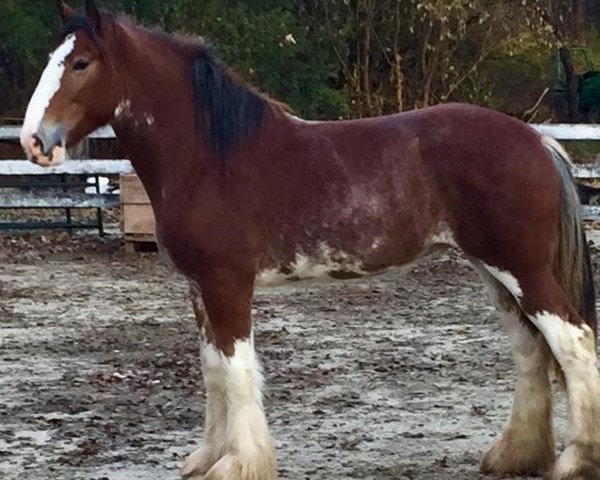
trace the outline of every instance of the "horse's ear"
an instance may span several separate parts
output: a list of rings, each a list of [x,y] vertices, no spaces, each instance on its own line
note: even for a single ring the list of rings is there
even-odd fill
[[[64,24],[65,23],[67,22],[74,17],[76,13],[74,9],[67,5],[64,1],[60,0],[57,0],[57,5],[60,16]]]
[[[94,0],[86,0],[86,16],[88,20],[94,29],[97,34],[101,31],[101,15],[96,5],[95,4]]]

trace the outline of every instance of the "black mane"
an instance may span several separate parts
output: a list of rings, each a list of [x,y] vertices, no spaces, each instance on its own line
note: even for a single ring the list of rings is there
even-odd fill
[[[212,46],[203,43],[193,62],[192,69],[192,80],[196,110],[196,124],[211,151],[219,160],[223,161],[240,147],[244,141],[259,129],[262,123],[265,110],[269,105],[269,100],[235,77],[217,57]]]

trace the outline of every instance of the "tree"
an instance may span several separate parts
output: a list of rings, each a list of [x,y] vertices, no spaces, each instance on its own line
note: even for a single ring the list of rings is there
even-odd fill
[[[537,11],[538,5],[534,0],[510,1],[472,0],[319,0],[321,14],[325,20],[321,29],[322,37],[327,38],[337,55],[343,80],[346,85],[353,109],[360,117],[431,105],[442,101],[465,100],[488,103],[493,93],[491,84],[484,75],[486,63],[500,56],[513,56],[535,45],[547,45],[550,41],[551,29]]]
[[[20,0],[3,0],[0,4],[0,67],[0,112],[17,114],[22,110],[23,106],[34,87],[47,54],[48,50],[59,24],[54,3],[41,0],[32,0],[27,2]]]
[[[451,101],[468,101],[501,109],[516,115],[523,115],[551,82],[549,65],[550,53],[555,46],[565,45],[574,38],[583,38],[586,27],[584,19],[600,22],[598,0],[168,0],[96,0],[101,7],[128,14],[145,24],[155,25],[168,31],[200,35],[213,42],[226,61],[245,78],[292,107],[298,114],[314,118],[333,118],[384,114]],[[59,25],[54,3],[47,0],[1,0],[0,6],[0,114],[21,114],[38,78]]]
[[[349,114],[344,86],[338,83],[336,62],[327,45],[314,36],[314,26],[319,20],[313,17],[309,2],[299,2],[291,0],[175,0],[171,1],[107,0],[113,9],[127,12],[145,22],[156,24],[169,31],[176,31],[201,36],[214,44],[220,53],[242,76],[267,92],[289,104],[293,111],[308,117],[327,118],[338,118]]]

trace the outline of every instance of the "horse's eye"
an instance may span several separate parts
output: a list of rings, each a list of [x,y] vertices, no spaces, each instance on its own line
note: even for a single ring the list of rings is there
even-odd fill
[[[85,70],[88,66],[89,64],[90,63],[85,60],[81,60],[81,59],[74,62],[73,69],[76,71],[81,71]]]

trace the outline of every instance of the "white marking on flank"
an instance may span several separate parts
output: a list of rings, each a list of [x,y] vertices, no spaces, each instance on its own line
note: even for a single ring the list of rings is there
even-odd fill
[[[256,279],[257,285],[264,286],[276,285],[291,280],[298,280],[311,279],[329,276],[336,273],[347,273],[353,276],[365,276],[369,274],[362,267],[362,262],[357,258],[351,256],[345,252],[334,249],[325,244],[319,246],[318,250],[309,256],[303,253],[296,253],[294,262],[288,265],[283,265],[284,269],[280,268],[271,268],[259,272]]]
[[[44,118],[46,110],[52,99],[60,87],[65,68],[64,62],[66,58],[74,49],[76,41],[75,34],[70,34],[64,41],[50,56],[48,64],[43,72],[39,82],[27,108],[24,122],[20,137],[21,144],[24,149],[27,148],[27,142],[37,131]]]
[[[520,300],[523,296],[523,292],[517,279],[510,272],[501,270],[491,265],[483,264],[483,267],[499,282],[507,288],[510,293],[514,296],[516,300]]]
[[[452,231],[450,227],[446,223],[442,222],[438,227],[437,231],[426,240],[426,247],[433,245],[446,245],[454,247],[458,247]]]

